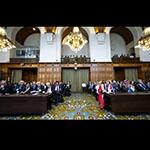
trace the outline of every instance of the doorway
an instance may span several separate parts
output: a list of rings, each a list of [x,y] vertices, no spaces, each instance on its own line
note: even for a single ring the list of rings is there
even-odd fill
[[[71,91],[74,92],[82,92],[82,88],[81,85],[84,81],[86,84],[89,80],[90,74],[89,76],[90,72],[90,69],[88,68],[79,68],[76,70],[72,68],[63,68],[62,71],[62,81],[65,82],[69,81],[71,85]]]
[[[125,79],[130,81],[134,81],[138,80],[138,72],[139,68],[137,67],[114,67],[114,74],[115,80],[120,81],[126,80]]]
[[[17,83],[21,80],[24,80],[26,82],[30,82],[37,81],[37,68],[12,68],[14,69],[10,69],[11,77],[11,83]]]

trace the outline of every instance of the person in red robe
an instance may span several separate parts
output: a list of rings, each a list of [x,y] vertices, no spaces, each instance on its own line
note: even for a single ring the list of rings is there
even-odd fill
[[[103,84],[100,83],[99,85],[98,92],[98,101],[100,104],[100,110],[102,110],[103,109],[105,105],[102,93],[103,89]]]

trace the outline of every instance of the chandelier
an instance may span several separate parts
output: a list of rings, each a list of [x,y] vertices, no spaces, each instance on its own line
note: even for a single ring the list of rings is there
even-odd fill
[[[4,51],[4,52],[10,49],[15,48],[14,44],[7,38],[5,29],[2,27],[0,27],[0,51]]]
[[[146,27],[143,32],[143,36],[141,38],[138,42],[138,45],[135,47],[142,48],[144,50],[150,50],[150,27]]]
[[[70,32],[63,40],[62,44],[64,45],[68,45],[72,51],[74,51],[76,53],[81,50],[88,41],[86,39],[80,31],[78,27],[74,27],[73,30],[73,32]]]

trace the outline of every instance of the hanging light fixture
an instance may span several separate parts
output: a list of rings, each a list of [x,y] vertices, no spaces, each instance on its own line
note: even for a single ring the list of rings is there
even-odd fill
[[[146,27],[143,32],[143,36],[141,38],[138,42],[138,46],[137,44],[136,48],[142,48],[144,50],[150,50],[150,27]]]
[[[6,51],[10,49],[15,48],[15,45],[7,38],[5,29],[2,27],[0,27],[0,51]]]
[[[81,32],[78,27],[73,27],[73,32],[70,32],[63,40],[62,44],[64,45],[68,45],[72,51],[74,51],[76,53],[81,50],[88,41],[86,39]]]

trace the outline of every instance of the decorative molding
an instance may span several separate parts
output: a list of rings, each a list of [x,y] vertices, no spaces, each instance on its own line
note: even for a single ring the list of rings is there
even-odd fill
[[[55,34],[53,33],[46,33],[46,38],[47,44],[51,45],[52,44],[54,43]]]
[[[106,37],[106,33],[97,33],[96,36],[98,43],[99,44],[104,44]]]

